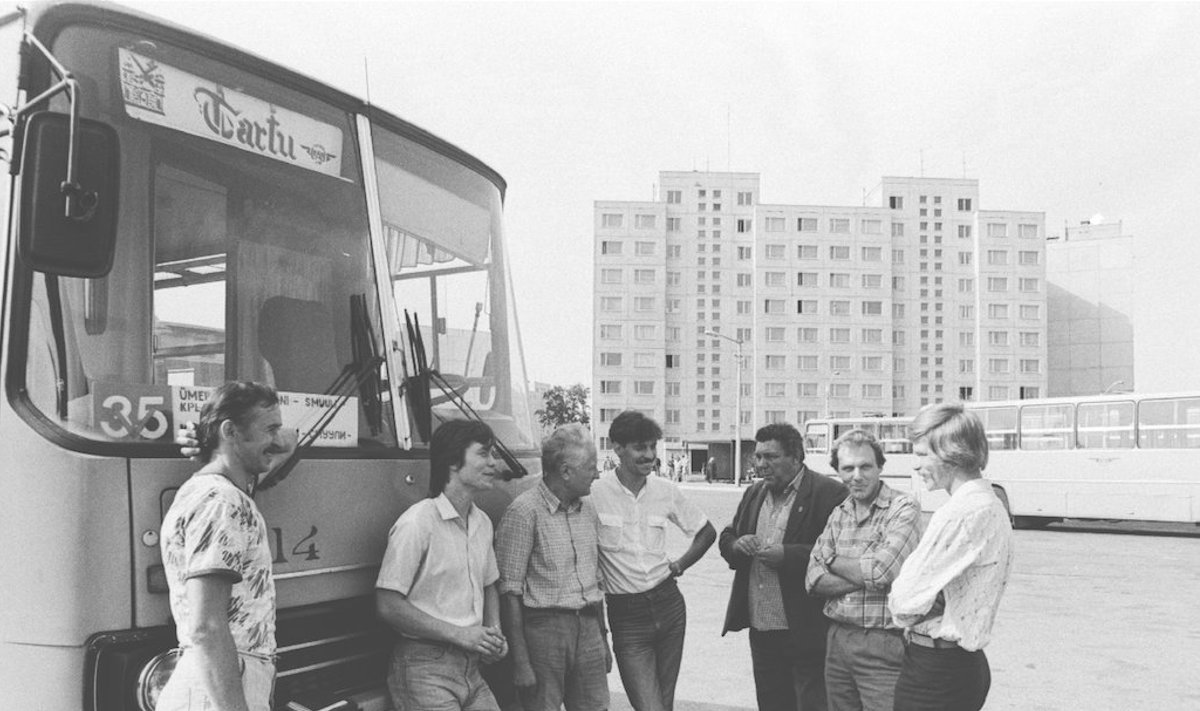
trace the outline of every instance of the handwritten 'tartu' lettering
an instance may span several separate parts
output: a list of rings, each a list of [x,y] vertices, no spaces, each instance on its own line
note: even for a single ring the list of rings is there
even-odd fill
[[[234,109],[220,92],[204,88],[196,88],[194,94],[207,126],[215,134],[226,140],[232,140],[261,153],[269,154],[295,160],[296,156],[294,138],[279,130],[280,124],[273,114],[267,117],[265,124],[240,117],[242,113]]]

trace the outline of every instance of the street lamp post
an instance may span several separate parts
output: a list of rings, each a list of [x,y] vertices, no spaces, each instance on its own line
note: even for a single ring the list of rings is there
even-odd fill
[[[742,395],[741,381],[742,361],[743,357],[742,348],[744,341],[739,338],[735,338],[710,330],[705,330],[705,335],[724,339],[734,343],[737,347],[735,358],[736,384],[734,426],[734,455],[735,459],[734,472],[734,479],[735,485],[740,486],[742,468],[740,422]]]

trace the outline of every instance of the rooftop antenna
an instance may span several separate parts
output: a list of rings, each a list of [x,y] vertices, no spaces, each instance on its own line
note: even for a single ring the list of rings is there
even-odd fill
[[[370,106],[371,102],[370,86],[369,63],[368,58],[364,54],[363,61],[364,75],[366,99],[366,103]]]
[[[732,172],[731,163],[731,105],[727,103],[727,171]]]

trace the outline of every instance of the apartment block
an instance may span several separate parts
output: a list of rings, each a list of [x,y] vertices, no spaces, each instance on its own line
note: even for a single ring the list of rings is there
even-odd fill
[[[1051,237],[1047,243],[1049,396],[1083,395],[1134,389],[1134,326],[1135,290],[1133,236],[1124,233],[1120,221],[1095,225],[1089,222],[1065,228],[1063,235]]]
[[[763,203],[758,173],[662,172],[659,199],[649,202],[595,202],[596,250],[594,421],[603,457],[608,423],[622,409],[640,409],[664,425],[664,457],[689,454],[694,471],[711,456],[727,464],[736,435],[751,452],[756,428],[781,420],[799,425],[819,415],[909,414],[932,401],[1033,398],[1046,395],[1047,322],[1043,212],[981,211],[977,180],[884,177],[878,187],[879,205],[825,206]]]

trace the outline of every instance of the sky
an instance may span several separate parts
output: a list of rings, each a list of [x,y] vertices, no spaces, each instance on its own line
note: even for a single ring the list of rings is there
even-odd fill
[[[1106,3],[736,4],[696,2],[506,3],[158,2],[128,5],[228,42],[360,96],[369,94],[371,101],[465,149],[498,170],[507,179],[506,230],[529,379],[554,384],[591,383],[593,201],[649,200],[660,170],[728,170],[760,173],[763,203],[834,205],[878,204],[881,176],[969,177],[980,180],[980,209],[1045,211],[1048,234],[1099,215],[1135,236],[1138,277],[1135,328],[1138,390],[1200,388],[1200,362],[1179,362],[1178,353],[1200,348],[1200,321],[1192,313],[1200,298],[1200,246],[1193,211],[1200,182],[1200,4]]]

